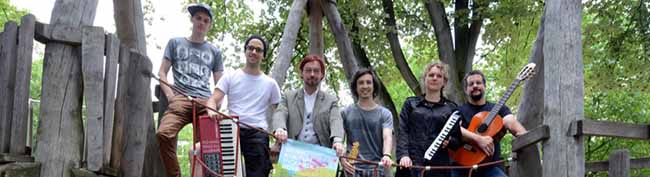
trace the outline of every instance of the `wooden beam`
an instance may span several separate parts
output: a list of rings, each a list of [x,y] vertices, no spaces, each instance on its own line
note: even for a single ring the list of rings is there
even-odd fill
[[[309,50],[309,54],[315,54],[323,58],[324,49],[323,30],[323,13],[320,0],[309,0],[308,6],[309,12]]]
[[[609,161],[592,161],[594,162],[589,162],[585,163],[585,167],[586,171],[591,172],[604,171],[608,171],[609,167]],[[646,158],[630,159],[630,167],[631,169],[635,169],[650,168],[650,157],[644,157]]]
[[[103,125],[104,125],[103,130],[103,142],[104,150],[103,167],[110,167],[110,162],[112,146],[113,131],[114,125],[115,100],[117,84],[117,66],[119,58],[120,41],[115,34],[107,34],[106,37],[106,55],[104,73],[104,100],[103,116],[104,120]]]
[[[294,0],[292,3],[283,33],[281,39],[280,46],[277,57],[272,67],[271,76],[277,83],[281,87],[283,86],[289,66],[291,66],[291,60],[293,56],[296,43],[296,39],[300,28],[304,10],[306,5],[307,0]]]
[[[104,125],[103,111],[104,105],[104,80],[103,75],[104,63],[104,56],[105,38],[103,28],[97,27],[86,26],[82,28],[82,63],[83,89],[86,107],[86,137],[88,155],[86,156],[87,168],[92,171],[99,171],[103,163],[104,151],[103,141]]]
[[[26,154],[27,128],[29,117],[29,105],[30,87],[33,43],[34,33],[35,17],[30,14],[21,17],[21,25],[19,29],[16,64],[16,74],[14,91],[12,119],[12,126],[10,148],[10,153],[19,154]]]
[[[641,124],[625,123],[609,121],[599,121],[586,119],[572,122],[569,131],[572,136],[598,136],[613,137],[622,138],[637,139],[641,139],[645,140],[650,139],[650,132],[649,130],[650,126],[646,124]]]
[[[81,45],[82,39],[82,32],[81,28],[65,25],[60,24],[56,25],[45,24],[37,21],[35,28],[35,39],[40,42],[44,44],[51,42],[65,43],[66,44],[77,46]]]
[[[16,51],[18,32],[18,28],[17,23],[13,21],[10,21],[4,24],[4,31],[1,36],[0,53],[0,99],[0,123],[0,153],[8,153],[10,144],[11,134],[11,126],[13,107],[13,102],[15,82]]]
[[[543,125],[539,127],[538,127],[519,137],[518,137],[512,141],[512,150],[513,152],[518,151],[524,148],[537,143],[543,140],[545,140],[549,138],[549,128],[547,125]]]
[[[569,136],[567,132],[571,122],[584,119],[584,82],[581,22],[582,16],[582,5],[580,0],[547,0],[545,6],[544,39],[543,44],[544,70],[553,72],[544,72],[544,107],[543,124],[553,128],[548,130],[551,138],[543,142],[543,177],[573,177],[584,176],[584,146],[583,137]]]

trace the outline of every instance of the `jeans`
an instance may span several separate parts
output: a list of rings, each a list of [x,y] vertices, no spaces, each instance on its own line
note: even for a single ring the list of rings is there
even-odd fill
[[[488,166],[486,167],[477,169],[477,170],[472,172],[472,177],[507,177],[507,176],[503,171],[502,169],[497,166]],[[468,175],[469,169],[459,169],[457,170],[452,170],[451,175],[453,177],[467,177]]]

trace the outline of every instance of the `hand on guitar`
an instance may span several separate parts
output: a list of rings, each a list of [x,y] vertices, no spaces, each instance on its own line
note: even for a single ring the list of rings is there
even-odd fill
[[[410,157],[406,156],[405,156],[400,159],[400,163],[399,164],[404,167],[408,168],[412,166],[413,165],[411,160]]]
[[[487,156],[492,156],[494,152],[494,146],[492,137],[488,136],[479,136],[479,138],[475,140],[477,144],[481,149]]]
[[[350,164],[348,159],[341,159],[341,165],[343,166],[344,170],[347,174],[354,174],[355,170],[352,164]]]

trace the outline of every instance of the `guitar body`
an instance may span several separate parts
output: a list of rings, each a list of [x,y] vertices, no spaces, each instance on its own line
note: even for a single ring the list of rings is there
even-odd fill
[[[472,143],[473,144],[466,144],[462,146],[456,150],[449,150],[450,157],[456,162],[464,166],[469,166],[478,164],[486,158],[487,156],[476,144]],[[478,131],[483,123],[488,117],[489,111],[484,111],[478,113],[474,115],[467,129],[469,131],[479,134],[483,136],[488,136],[492,137],[496,141],[495,135],[498,135],[501,131],[503,127],[503,120],[501,116],[497,115],[496,114],[491,124],[489,124],[484,132],[480,132]]]

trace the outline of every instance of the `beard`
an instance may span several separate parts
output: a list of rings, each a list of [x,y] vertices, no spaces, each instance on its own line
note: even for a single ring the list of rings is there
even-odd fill
[[[310,79],[305,79],[304,82],[305,85],[313,87],[318,86],[320,83],[322,81],[314,78],[308,78]]]
[[[476,95],[470,95],[470,98],[474,101],[478,101],[483,98],[484,94],[483,90],[482,92],[481,90],[480,93]]]

